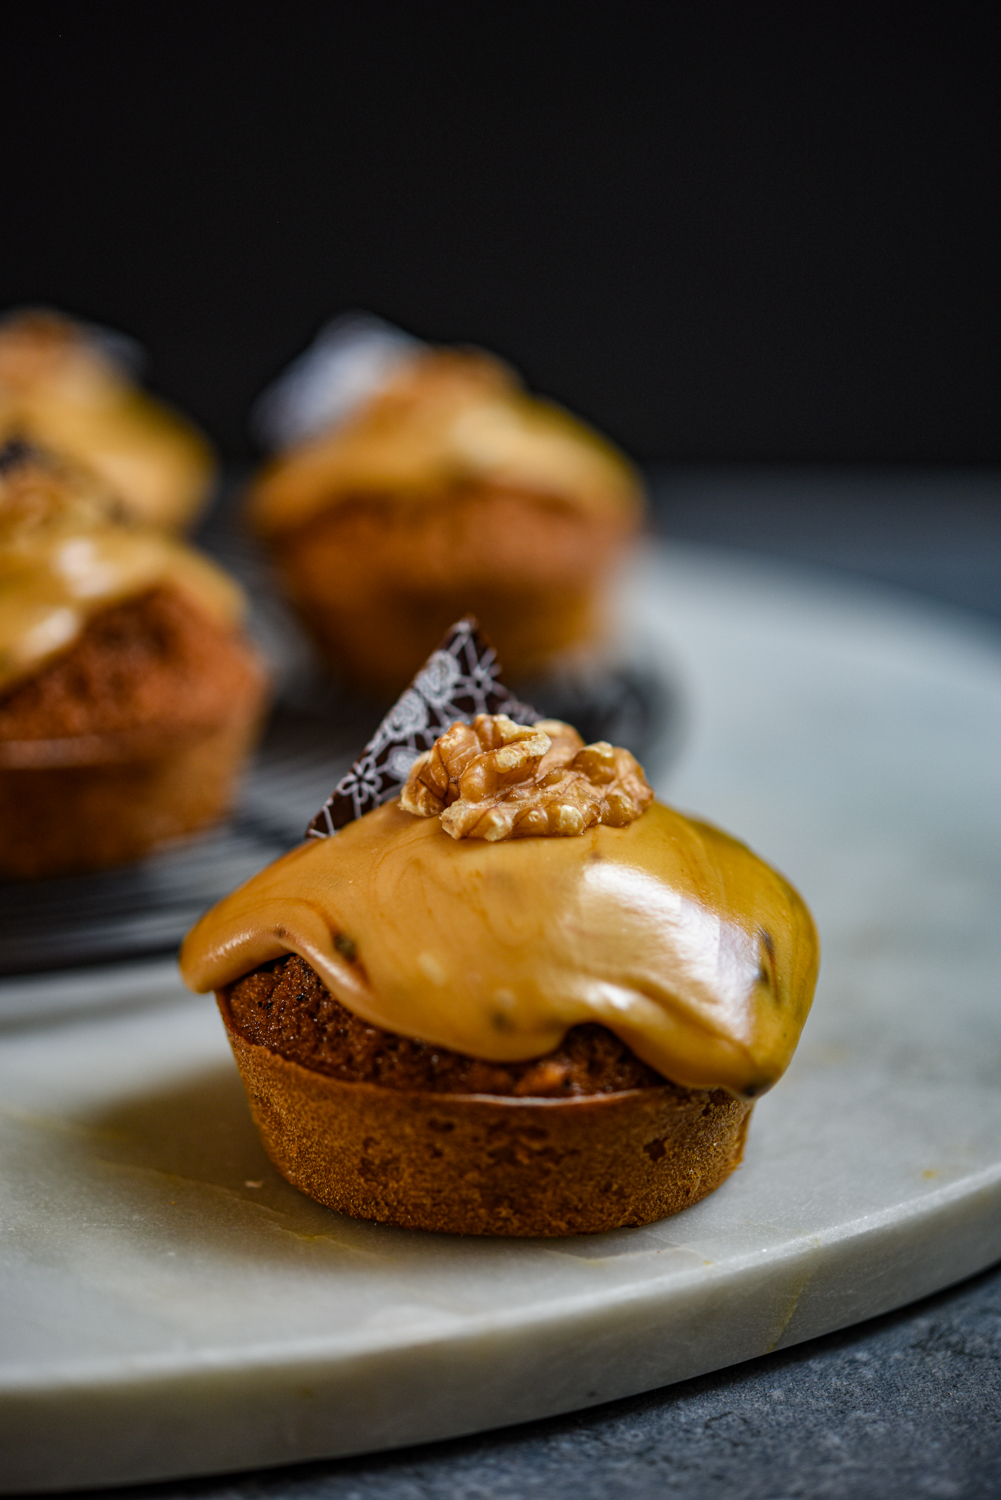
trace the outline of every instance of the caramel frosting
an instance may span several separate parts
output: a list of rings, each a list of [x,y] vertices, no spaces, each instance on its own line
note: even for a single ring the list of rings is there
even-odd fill
[[[138,388],[119,364],[86,329],[54,313],[39,311],[16,314],[0,323],[0,442],[17,438],[55,451],[84,466],[115,492],[124,507],[139,520],[173,530],[185,528],[201,504],[213,476],[214,464],[208,444],[188,421]]]
[[[430,504],[473,484],[540,496],[634,524],[642,507],[639,477],[609,443],[553,403],[526,394],[509,368],[485,354],[441,350],[406,358],[374,395],[342,422],[282,455],[264,472],[251,497],[251,520],[266,536],[292,530],[342,502],[372,496],[415,505]]]
[[[176,586],[214,619],[236,624],[243,614],[243,596],[237,585],[204,556],[160,531],[122,521],[106,493],[87,476],[45,456],[7,449],[7,461],[0,469],[0,692],[31,673],[74,642],[90,616],[109,605],[164,584]]]
[[[575,838],[454,839],[442,829],[439,817],[413,817],[395,802],[386,802],[329,838],[304,844],[276,862],[212,909],[189,934],[180,956],[184,980],[194,990],[220,989],[267,962],[294,951],[311,964],[337,999],[372,1025],[489,1061],[520,1061],[548,1053],[574,1024],[599,1021],[667,1079],[692,1088],[723,1087],[739,1097],[752,1098],[775,1082],[789,1062],[811,1003],[819,961],[815,929],[804,902],[782,877],[727,834],[656,802],[627,826],[594,825]]]

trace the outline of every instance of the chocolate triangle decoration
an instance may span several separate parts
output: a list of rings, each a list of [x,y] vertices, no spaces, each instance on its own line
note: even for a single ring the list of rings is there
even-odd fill
[[[521,724],[535,724],[542,715],[516,699],[499,680],[499,667],[494,650],[479,631],[476,620],[470,615],[454,625],[380,725],[376,733],[307,828],[306,837],[325,838],[399,793],[417,756],[430,749],[441,733],[457,720],[470,724],[476,715],[504,713]]]

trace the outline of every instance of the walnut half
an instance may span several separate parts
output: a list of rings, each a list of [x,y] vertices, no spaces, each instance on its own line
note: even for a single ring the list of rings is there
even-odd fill
[[[432,749],[415,762],[401,796],[400,807],[416,816],[440,816],[442,826],[453,838],[474,837],[490,841],[527,836],[577,836],[598,822],[620,827],[637,819],[654,798],[641,767],[629,752],[602,741],[586,747],[577,731],[557,720],[542,721],[533,726],[519,725],[503,714],[477,716],[472,725],[455,722],[436,741]]]

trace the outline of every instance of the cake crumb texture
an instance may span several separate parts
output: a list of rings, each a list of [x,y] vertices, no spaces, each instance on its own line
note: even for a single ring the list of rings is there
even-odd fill
[[[173,734],[192,725],[219,724],[229,716],[229,704],[251,677],[256,684],[261,674],[255,658],[239,635],[202,612],[177,590],[163,585],[94,614],[70,648],[0,697],[0,741],[60,738],[123,732],[156,725]]]
[[[269,1157],[290,1183],[326,1206],[353,1217],[438,1233],[549,1238],[643,1225],[689,1207],[720,1186],[740,1162],[752,1105],[718,1090],[707,1093],[660,1086],[565,1098],[423,1092],[343,1080],[305,1067],[247,1039],[235,1029],[224,994],[220,1006],[257,1128]]]
[[[207,826],[225,813],[235,792],[236,776],[253,743],[265,704],[267,677],[254,648],[236,630],[204,614],[181,590],[160,587],[94,614],[70,648],[0,697],[0,879],[34,879],[92,871],[136,860],[160,844]]]
[[[509,675],[517,678],[545,668],[553,655],[601,636],[602,609],[595,592],[622,551],[626,532],[619,518],[591,515],[553,497],[517,494],[496,486],[460,487],[442,493],[433,504],[414,506],[386,495],[348,498],[272,541],[279,573],[317,643],[344,676],[365,689],[398,692],[422,665],[454,621],[471,612],[476,615]]]
[[[311,966],[298,955],[288,955],[245,976],[228,990],[228,1005],[234,1026],[247,1039],[315,1071],[348,1081],[373,1083],[389,1088],[440,1093],[565,1098],[665,1085],[663,1077],[641,1061],[615,1035],[600,1025],[589,1023],[572,1028],[557,1049],[543,1057],[519,1063],[488,1062],[373,1027],[349,1011],[331,994]]]

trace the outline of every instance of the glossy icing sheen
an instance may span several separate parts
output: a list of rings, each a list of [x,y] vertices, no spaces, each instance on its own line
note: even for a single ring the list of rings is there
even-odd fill
[[[659,803],[624,829],[597,825],[578,838],[533,838],[493,844],[448,838],[436,819],[414,819],[391,802],[349,825],[333,838],[303,845],[269,867],[210,911],[189,934],[180,959],[185,980],[193,990],[218,989],[291,950],[308,960],[343,1004],[374,1025],[489,1060],[510,1061],[540,1056],[557,1046],[568,1027],[587,1021],[602,1022],[663,1075],[688,1087],[717,1087],[751,1098],[775,1082],[788,1064],[811,1003],[818,965],[817,938],[809,912],[793,888],[742,844]]]
[[[334,430],[302,444],[271,466],[254,491],[251,516],[260,530],[272,534],[303,524],[341,500],[368,495],[415,503],[437,500],[463,485],[482,484],[559,499],[582,508],[635,520],[640,510],[640,487],[634,471],[609,444],[557,406],[524,393],[505,367],[485,356],[441,352],[412,361],[354,416]]]
[[[72,481],[42,468],[0,479],[0,688],[7,687],[71,645],[92,613],[164,583],[181,589],[214,618],[235,623],[242,615],[243,601],[239,588],[206,558],[160,531],[118,523],[83,487],[78,493]]]
[[[130,513],[151,524],[178,530],[187,524],[204,497],[214,463],[208,445],[185,419],[135,386],[85,333],[68,320],[49,313],[25,313],[0,325],[0,439],[17,438],[33,442],[68,456],[112,487]]]

